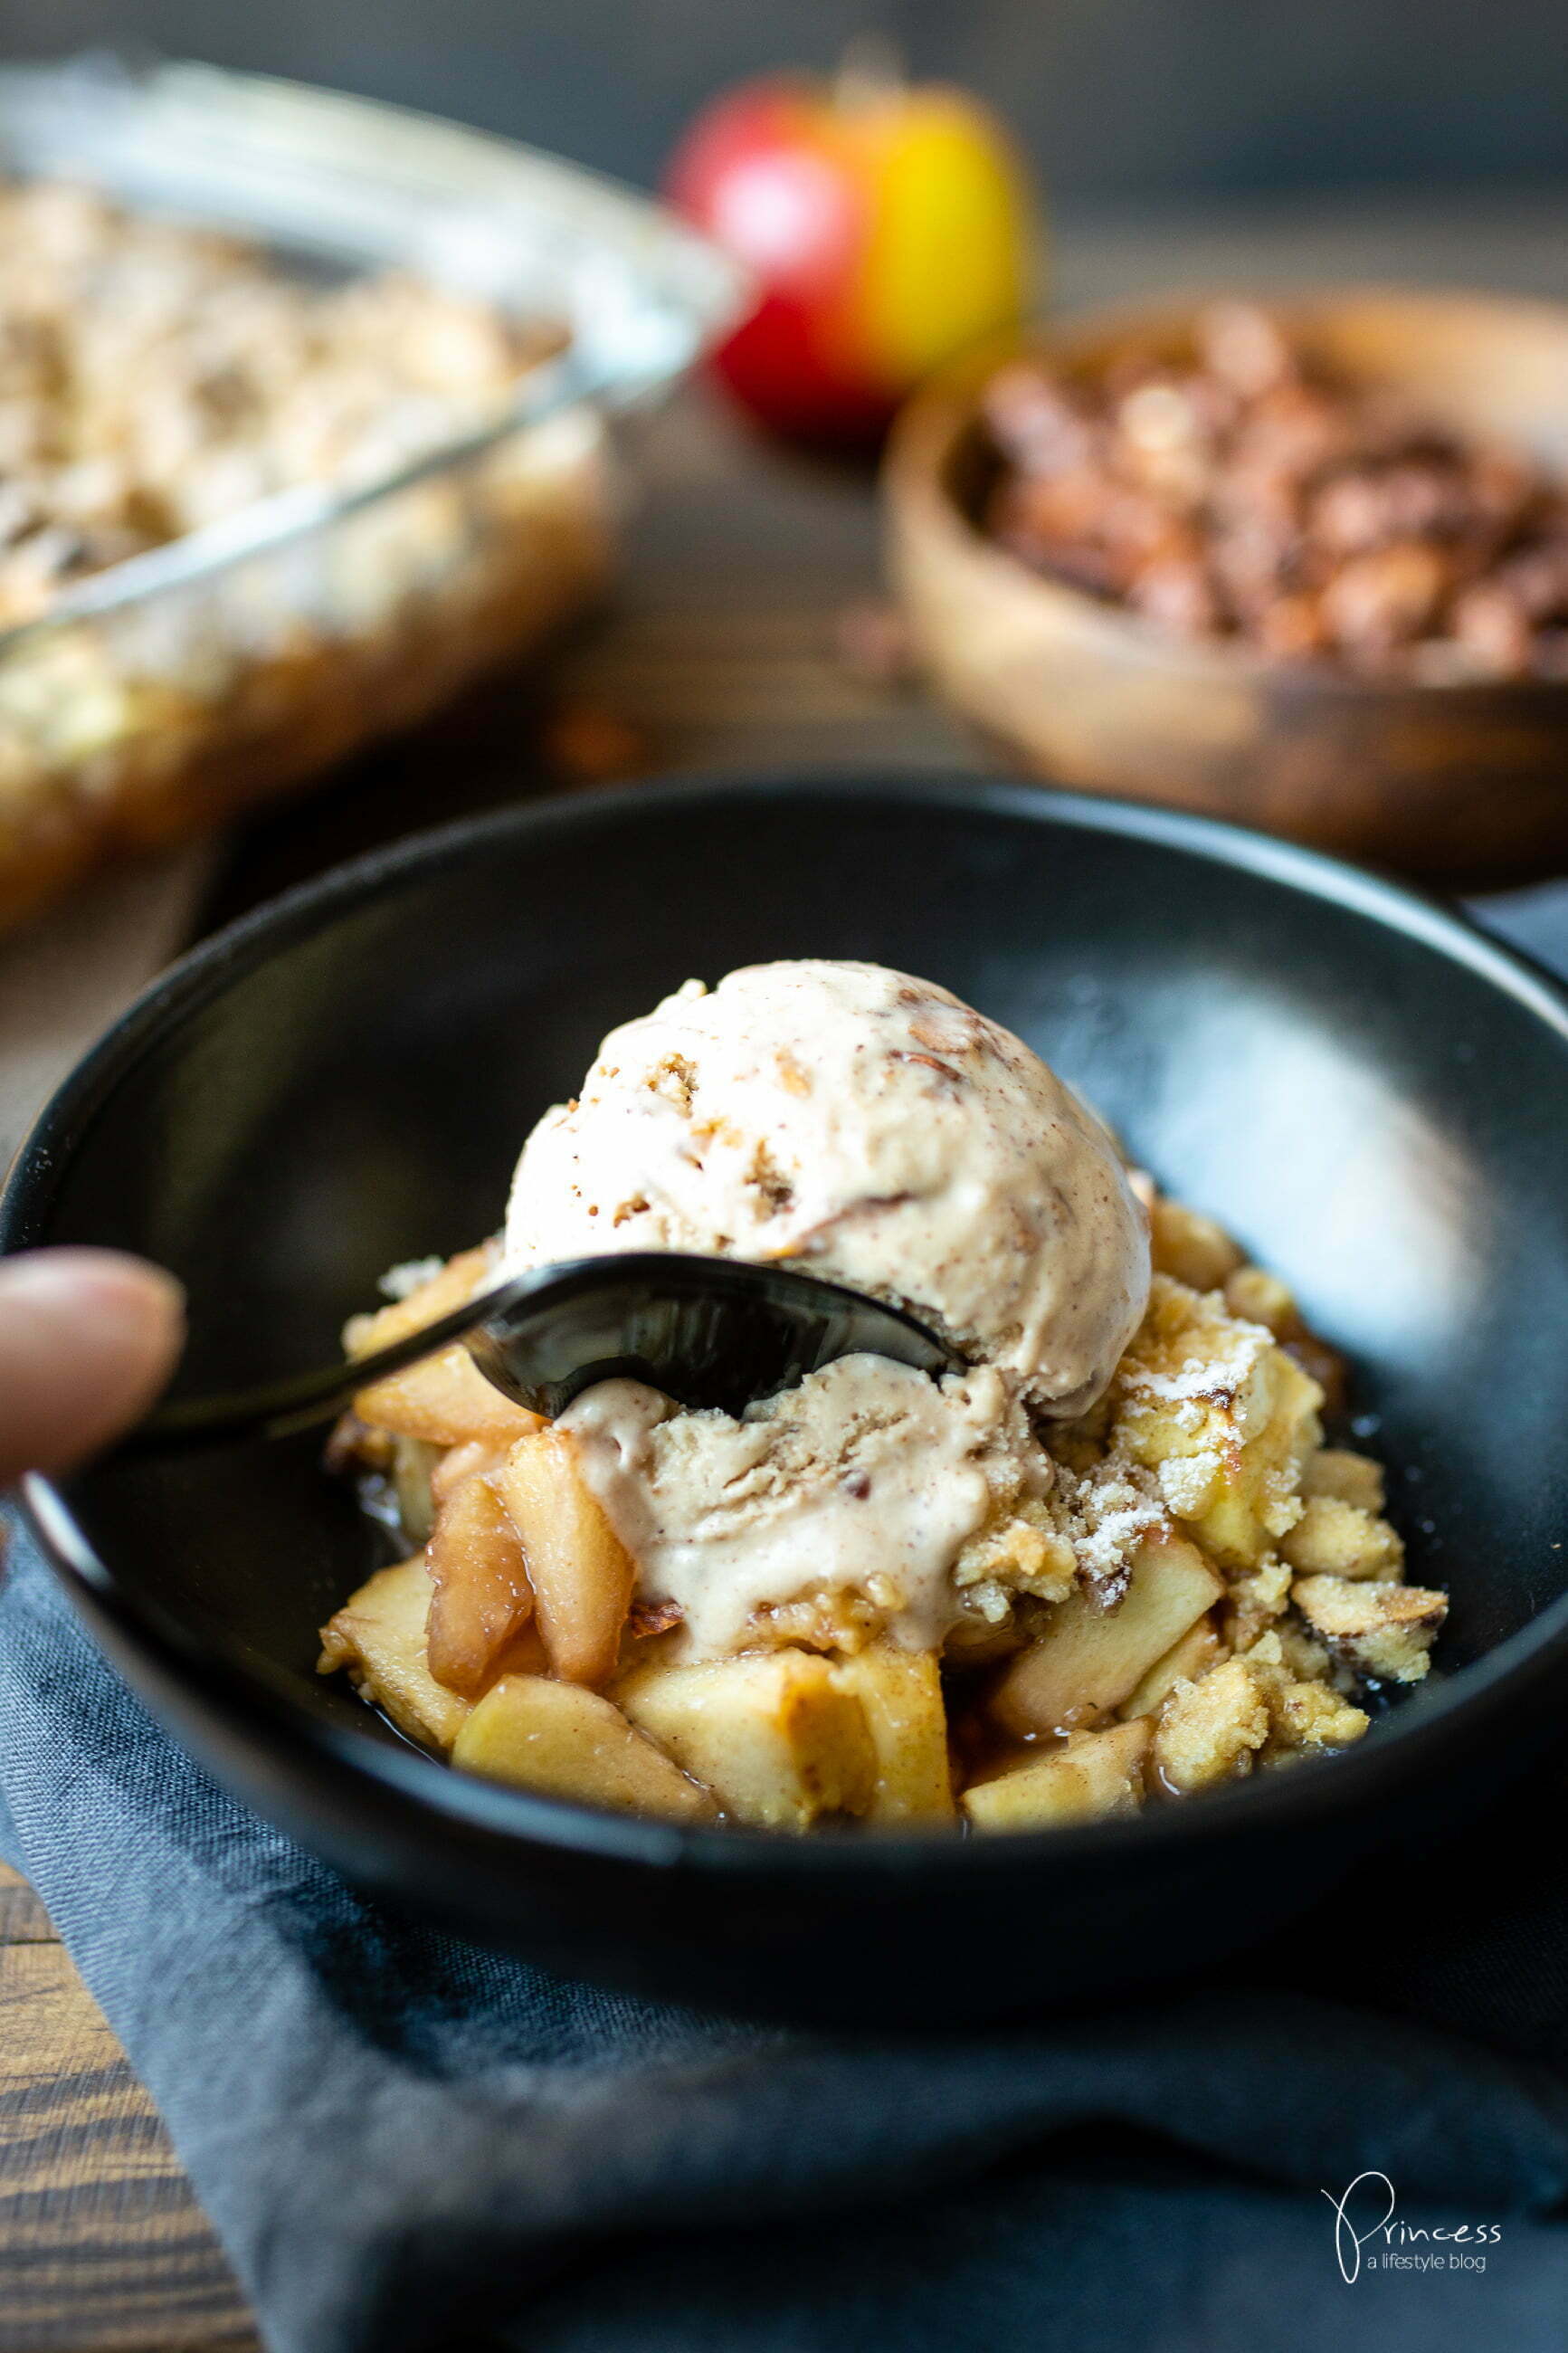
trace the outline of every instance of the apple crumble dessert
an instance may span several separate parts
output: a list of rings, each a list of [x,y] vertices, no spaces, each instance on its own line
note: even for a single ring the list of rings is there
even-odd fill
[[[304,535],[89,610],[72,595],[114,567],[235,518],[277,493],[367,491],[506,415],[527,375],[564,345],[563,331],[402,274],[331,285],[303,282],[258,248],[228,236],[139,216],[83,187],[38,181],[0,188],[0,918],[36,903],[104,855],[192,830],[432,708],[466,678],[574,607],[604,575],[607,529],[597,434],[580,416],[505,439],[470,459],[321,522]]]
[[[403,1556],[374,1575],[325,1627],[321,1659],[411,1737],[465,1768],[585,1803],[801,1832],[826,1820],[1017,1831],[1163,1803],[1353,1744],[1383,1694],[1424,1677],[1446,1596],[1407,1584],[1375,1461],[1326,1442],[1322,1416],[1341,1404],[1339,1360],[1306,1327],[1288,1290],[1213,1224],[1126,1166],[1108,1130],[1022,1041],[935,986],[871,965],[809,962],[757,966],[685,989],[606,1039],[577,1099],[546,1114],[523,1148],[502,1236],[478,1250],[389,1277],[390,1303],[348,1327],[350,1355],[366,1355],[449,1312],[501,1272],[618,1250],[678,1250],[793,1264],[911,1309],[961,1350],[967,1368],[938,1378],[873,1355],[846,1356],[732,1418],[622,1378],[599,1382],[548,1423],[503,1397],[457,1345],[362,1391],[331,1448]]]

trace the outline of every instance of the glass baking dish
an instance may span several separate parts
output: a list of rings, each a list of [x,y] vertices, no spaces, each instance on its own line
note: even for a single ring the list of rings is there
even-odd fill
[[[40,903],[102,859],[195,831],[431,712],[483,670],[538,640],[592,596],[608,573],[614,516],[605,418],[666,392],[733,315],[742,290],[730,263],[645,198],[548,156],[437,120],[315,90],[178,63],[135,70],[111,59],[0,69],[0,174],[86,182],[136,211],[241,233],[310,276],[399,269],[565,330],[562,350],[529,372],[502,415],[377,479],[294,487],[68,586],[38,617],[0,631],[0,923]]]

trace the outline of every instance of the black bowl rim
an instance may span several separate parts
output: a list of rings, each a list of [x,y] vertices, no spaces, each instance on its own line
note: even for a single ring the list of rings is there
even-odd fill
[[[23,1510],[46,1557],[89,1622],[100,1619],[192,1703],[192,1714],[240,1723],[274,1751],[429,1818],[493,1838],[497,1857],[531,1843],[646,1869],[680,1865],[770,1879],[952,1877],[1096,1858],[1127,1862],[1151,1848],[1328,1820],[1358,1810],[1458,1745],[1548,1676],[1568,1670],[1568,1593],[1487,1654],[1412,1698],[1352,1751],[1207,1795],[1202,1804],[1147,1810],[1131,1818],[991,1839],[928,1833],[818,1832],[805,1839],[736,1828],[685,1828],[570,1804],[456,1771],[422,1752],[317,1719],[275,1678],[205,1651],[176,1619],[122,1585],[91,1546],[56,1482],[35,1474],[22,1483]],[[1073,793],[973,772],[817,768],[733,776],[701,774],[527,803],[405,838],[279,896],[193,949],[146,988],[58,1086],[15,1159],[0,1198],[0,1254],[31,1246],[58,1175],[99,1106],[153,1043],[268,955],[418,871],[462,863],[517,837],[616,832],[622,818],[750,798],[834,802],[846,798],[991,814],[1135,839],[1268,879],[1419,941],[1503,991],[1568,1046],[1568,990],[1551,974],[1432,896],[1313,850],[1219,820],[1130,800]]]

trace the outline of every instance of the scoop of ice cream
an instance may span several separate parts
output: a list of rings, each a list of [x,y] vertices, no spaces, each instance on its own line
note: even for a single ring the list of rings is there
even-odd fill
[[[520,1268],[611,1251],[674,1250],[766,1261],[782,1260],[913,1309],[940,1325],[972,1360],[995,1364],[1036,1407],[1062,1416],[1082,1412],[1104,1388],[1145,1308],[1150,1273],[1146,1221],[1107,1131],[1025,1043],[935,985],[867,964],[802,960],[741,968],[710,991],[696,981],[606,1037],[577,1101],[549,1113],[529,1138],[516,1173],[504,1237],[507,1265]]]
[[[752,1407],[741,1420],[715,1411],[682,1411],[658,1392],[628,1379],[602,1382],[578,1398],[557,1425],[573,1437],[582,1474],[637,1566],[639,1599],[677,1607],[693,1649],[709,1655],[800,1631],[788,1614],[795,1604],[809,1608],[814,1639],[847,1627],[885,1634],[911,1648],[938,1648],[962,1609],[952,1574],[961,1549],[999,1509],[1049,1492],[1053,1468],[998,1374],[988,1367],[938,1382],[878,1356],[839,1358],[785,1393]]]

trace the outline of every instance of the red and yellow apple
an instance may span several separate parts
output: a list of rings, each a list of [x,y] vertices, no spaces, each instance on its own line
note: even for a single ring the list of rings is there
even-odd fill
[[[777,77],[742,86],[715,101],[696,121],[671,158],[665,188],[674,206],[747,268],[757,289],[756,307],[714,354],[717,371],[748,409],[773,429],[814,441],[858,442],[876,438],[908,390],[959,350],[1016,325],[1032,291],[1036,217],[1026,170],[1005,135],[983,106],[954,88],[918,87],[848,69],[832,83]]]

